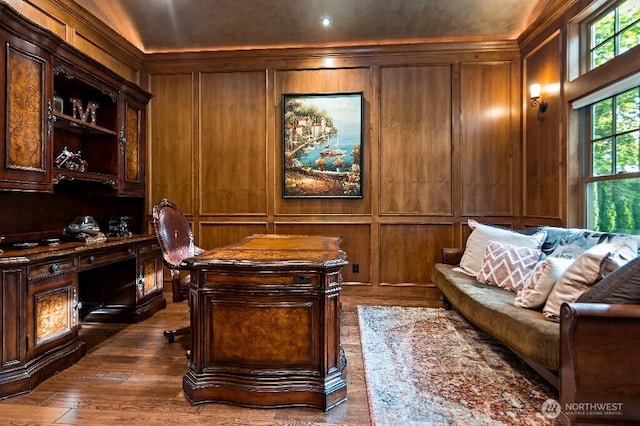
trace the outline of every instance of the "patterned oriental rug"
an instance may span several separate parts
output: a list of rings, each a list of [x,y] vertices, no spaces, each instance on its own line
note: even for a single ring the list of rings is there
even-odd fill
[[[466,322],[457,312],[431,308],[358,306],[358,314],[361,337],[366,384],[372,425],[422,425],[540,425],[553,423],[542,415],[540,408],[546,399],[558,399],[557,392],[515,355],[490,336]]]

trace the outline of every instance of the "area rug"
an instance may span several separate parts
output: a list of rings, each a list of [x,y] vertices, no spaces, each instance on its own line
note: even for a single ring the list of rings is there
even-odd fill
[[[372,424],[376,426],[393,425],[527,425],[552,424],[541,414],[540,407],[549,398],[558,399],[555,390],[513,354],[489,335],[473,327],[455,311],[429,308],[358,306],[358,313],[367,392]]]

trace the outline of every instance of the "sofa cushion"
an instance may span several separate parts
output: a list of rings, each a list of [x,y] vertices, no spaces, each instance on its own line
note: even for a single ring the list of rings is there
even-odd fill
[[[635,239],[640,245],[640,236],[624,234],[599,232],[586,229],[553,227],[549,226],[542,226],[537,230],[546,233],[546,237],[540,249],[548,256],[567,258],[576,258],[586,250],[598,244],[605,243],[615,243],[621,239]]]
[[[515,293],[500,288],[487,285],[479,282],[474,278],[455,270],[453,266],[439,263],[434,265],[432,280],[459,313],[476,326],[488,333],[520,355],[534,361],[551,370],[557,371],[559,367],[559,324],[546,320],[540,311],[520,308],[514,305]]]
[[[632,260],[623,268],[619,268],[608,275],[589,289],[578,298],[575,302],[582,303],[630,304],[640,304],[640,257],[637,257]]]
[[[541,255],[541,250],[515,246],[494,241],[489,241],[485,248],[483,260],[481,268],[477,276],[478,280],[484,283],[497,286],[515,292],[522,288],[534,269]]]
[[[595,245],[578,257],[560,277],[549,296],[543,310],[545,317],[555,321],[559,321],[560,309],[561,304],[574,302],[596,282],[602,278],[602,271],[611,271],[627,263],[637,255],[637,242],[632,239],[620,239],[615,244],[605,243]]]
[[[511,230],[483,224],[471,219],[467,223],[472,231],[466,242],[465,249],[460,263],[460,267],[459,271],[467,274],[473,277],[476,277],[482,266],[485,248],[489,241],[495,241],[516,246],[539,249],[547,234],[541,231],[531,235],[520,233]]]
[[[613,248],[610,254],[603,262],[601,266],[599,279],[605,278],[620,267],[625,265],[635,258],[637,257],[638,241],[632,237],[617,239],[613,244]]]
[[[568,259],[548,257],[538,263],[523,288],[518,291],[514,303],[518,307],[538,309],[543,307],[556,282],[569,266],[573,263],[574,259]]]

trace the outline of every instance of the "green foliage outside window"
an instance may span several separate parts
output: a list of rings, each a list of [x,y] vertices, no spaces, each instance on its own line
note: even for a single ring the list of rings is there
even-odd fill
[[[593,69],[609,61],[615,57],[640,44],[640,0],[626,0],[618,6],[599,18],[590,25],[590,68]]]
[[[632,178],[609,181],[602,181],[592,182],[587,185],[588,198],[591,202],[592,211],[589,212],[589,218],[588,227],[595,230],[605,232],[615,232],[640,234],[640,178]]]
[[[592,122],[591,142],[592,146],[591,176],[607,178],[605,179],[587,183],[589,227],[596,230],[631,233],[640,233],[640,178],[636,176],[640,171],[640,86],[599,102],[591,106]]]
[[[587,171],[586,182],[587,226],[595,230],[613,232],[640,233],[640,86],[595,103],[589,108],[590,120],[590,128],[586,135],[590,146],[590,166]],[[640,0],[625,0],[600,15],[589,24],[589,46],[588,50],[590,69],[596,68],[631,49],[640,45]]]

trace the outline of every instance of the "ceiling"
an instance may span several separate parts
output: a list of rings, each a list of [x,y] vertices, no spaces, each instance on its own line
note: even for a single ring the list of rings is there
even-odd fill
[[[211,50],[226,50],[294,47],[366,45],[378,44],[427,42],[437,40],[463,41],[490,40],[511,40],[517,38],[553,0],[108,0],[73,0],[105,23],[145,53]],[[329,26],[323,27],[320,20],[328,16],[332,21]]]

